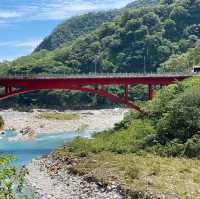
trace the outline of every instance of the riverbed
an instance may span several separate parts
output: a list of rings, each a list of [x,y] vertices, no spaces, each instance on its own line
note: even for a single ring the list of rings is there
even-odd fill
[[[41,199],[72,199],[87,198],[92,199],[96,198],[101,199],[110,198],[121,199],[122,197],[115,188],[115,186],[108,189],[100,186],[94,182],[88,182],[84,176],[75,175],[70,173],[66,167],[62,169],[59,174],[53,174],[49,175],[48,169],[49,165],[55,164],[49,155],[51,151],[60,145],[73,140],[76,136],[86,137],[90,137],[93,133],[105,130],[114,127],[115,123],[120,122],[128,111],[125,109],[110,109],[86,111],[64,111],[65,113],[76,114],[80,116],[77,120],[72,120],[66,121],[62,120],[48,120],[43,118],[39,118],[38,115],[42,112],[59,112],[55,110],[40,110],[36,109],[30,112],[22,112],[11,110],[5,110],[0,112],[5,121],[5,125],[4,132],[0,134],[0,154],[11,154],[17,157],[17,160],[11,163],[18,167],[19,166],[25,165],[29,173],[26,177],[26,183],[33,191],[39,195]],[[23,140],[20,132],[27,127],[34,130],[35,134],[28,139],[26,135]]]
[[[70,132],[75,131],[83,127],[87,130],[96,131],[102,131],[111,128],[113,128],[114,124],[122,120],[124,116],[128,110],[124,109],[115,108],[117,109],[112,109],[90,110],[85,110],[75,111],[67,110],[60,112],[56,110],[40,109],[34,109],[28,112],[24,111],[18,111],[10,109],[8,110],[4,110],[0,111],[0,115],[4,118],[5,124],[4,130],[14,130],[15,132],[19,132],[24,129],[28,127],[34,130],[37,134],[46,133],[48,134],[53,133],[53,134],[58,133]],[[39,115],[44,112],[55,113],[74,114],[79,116],[79,118],[74,120],[49,120],[44,118],[40,118]]]

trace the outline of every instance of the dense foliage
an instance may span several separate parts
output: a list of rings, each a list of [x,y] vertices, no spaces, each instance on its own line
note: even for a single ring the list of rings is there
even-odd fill
[[[199,66],[200,64],[200,42],[198,41],[195,47],[190,49],[185,53],[181,54],[176,54],[171,56],[167,61],[162,64],[161,65],[160,71],[165,72],[190,72],[191,70],[191,66]]]
[[[154,100],[149,104],[148,108],[152,114],[152,120],[156,128],[157,133],[148,140],[152,145],[154,151],[161,154],[173,156],[177,156],[200,157],[200,150],[199,146],[200,140],[199,134],[200,130],[199,122],[200,123],[200,92],[199,76],[183,83],[179,83],[175,85],[165,88],[159,92]]]

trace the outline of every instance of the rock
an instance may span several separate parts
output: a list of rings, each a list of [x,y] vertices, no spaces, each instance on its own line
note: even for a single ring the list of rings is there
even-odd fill
[[[10,127],[6,130],[10,131],[14,131],[17,130],[13,127]]]
[[[36,133],[32,128],[28,126],[29,127],[26,127],[20,130],[20,132],[22,135],[35,136],[36,134]]]

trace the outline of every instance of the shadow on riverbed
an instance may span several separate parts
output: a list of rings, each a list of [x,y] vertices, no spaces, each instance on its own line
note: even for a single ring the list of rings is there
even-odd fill
[[[0,154],[5,154],[16,155],[14,156],[18,155],[29,154],[35,155],[42,154],[48,154],[53,150],[50,148],[48,149],[22,149],[6,150],[1,150],[0,148]]]

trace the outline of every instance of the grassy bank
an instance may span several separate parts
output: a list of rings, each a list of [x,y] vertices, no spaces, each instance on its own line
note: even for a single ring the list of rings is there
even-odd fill
[[[127,191],[127,195],[136,197],[139,193],[143,193],[144,196],[148,196],[153,195],[159,197],[175,198],[175,196],[179,196],[179,198],[187,198],[187,196],[191,196],[196,199],[200,197],[200,161],[196,160],[183,159],[179,158],[173,158],[161,157],[149,154],[145,155],[139,156],[135,154],[117,154],[104,152],[102,153],[88,155],[87,159],[83,159],[73,166],[73,168],[76,172],[83,173],[94,173],[95,177],[100,181],[102,181],[107,184],[111,184],[113,181],[119,185],[122,190]]]
[[[178,84],[169,86],[164,88],[156,94],[154,100],[143,105],[143,108],[151,112],[150,116],[145,116],[131,112],[121,123],[116,124],[115,128],[107,131],[95,134],[92,139],[78,138],[71,142],[54,151],[53,156],[62,160],[69,160],[71,156],[72,170],[81,174],[89,173],[97,180],[107,184],[115,183],[126,193],[126,197],[137,198],[149,198],[153,196],[156,198],[192,198],[196,199],[200,198],[200,138],[199,134],[200,130],[200,79],[196,77]]]
[[[44,113],[40,113],[38,117],[41,118],[42,118],[50,120],[77,120],[81,117],[77,114],[64,113],[52,112],[42,112]]]

